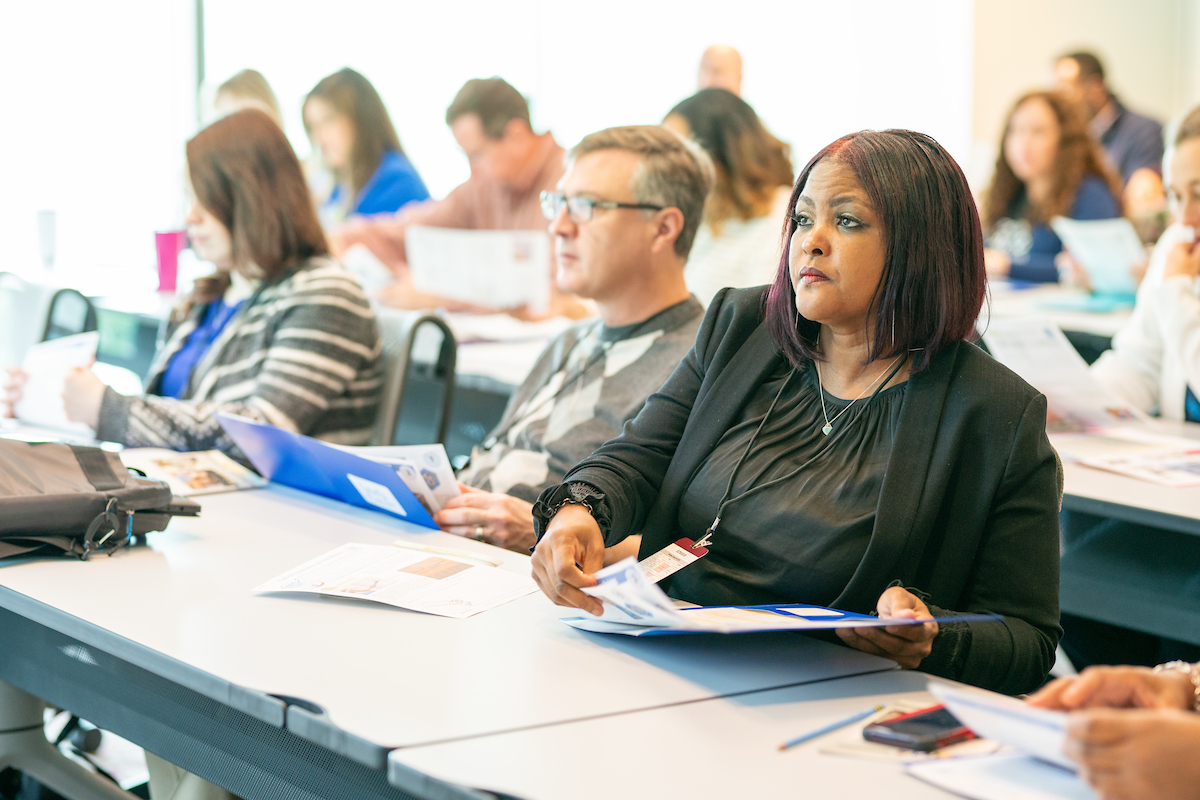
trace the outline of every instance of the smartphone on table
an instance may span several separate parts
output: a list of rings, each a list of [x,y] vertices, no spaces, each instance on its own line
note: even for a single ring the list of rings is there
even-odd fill
[[[928,752],[973,738],[975,734],[960,723],[944,706],[939,705],[901,715],[866,726],[862,732],[865,740],[917,751]]]

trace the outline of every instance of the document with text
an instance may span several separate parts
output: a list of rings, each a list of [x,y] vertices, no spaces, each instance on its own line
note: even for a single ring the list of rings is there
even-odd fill
[[[360,599],[439,616],[461,619],[480,613],[536,591],[532,578],[445,552],[435,553],[378,545],[346,544],[255,587],[254,592],[311,593],[329,597]]]
[[[81,434],[91,434],[91,427],[68,420],[62,397],[68,372],[73,369],[87,367],[94,361],[99,341],[99,333],[89,332],[33,344],[26,353],[22,366],[26,379],[20,400],[15,404],[14,417],[28,424],[49,427]]]
[[[548,311],[550,298],[550,239],[544,230],[467,230],[411,225],[404,234],[407,259],[414,285],[421,291],[486,308],[512,309],[524,307],[535,315]]]

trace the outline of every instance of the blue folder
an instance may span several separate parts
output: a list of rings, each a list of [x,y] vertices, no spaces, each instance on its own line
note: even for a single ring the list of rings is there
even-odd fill
[[[309,437],[233,415],[218,413],[217,418],[224,430],[262,476],[271,481],[371,510],[382,512],[428,528],[438,529],[429,512],[409,489],[391,465],[376,462]]]

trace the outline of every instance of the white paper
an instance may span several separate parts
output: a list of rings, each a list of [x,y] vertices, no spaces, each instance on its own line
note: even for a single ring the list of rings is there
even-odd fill
[[[1007,751],[991,755],[926,760],[907,764],[905,768],[907,773],[925,782],[957,795],[975,800],[1096,800],[1096,795],[1088,785],[1075,774],[1056,766],[1016,752]]]
[[[166,482],[175,496],[189,496],[211,494],[265,486],[267,481],[218,450],[187,452],[179,452],[157,448],[132,448],[121,451],[121,459],[125,466],[139,469],[150,478]]]
[[[563,618],[563,622],[577,629],[593,632],[639,636],[658,631],[729,633],[782,630],[825,630],[845,628],[922,624],[922,621],[859,616],[836,610],[817,607],[773,610],[733,606],[680,608],[656,585],[648,578],[636,560],[631,557],[596,572],[598,585],[581,589],[585,593],[603,601],[603,614],[599,618],[588,614]],[[961,617],[958,619],[974,619],[978,617]]]
[[[446,501],[461,494],[451,463],[442,444],[379,446],[374,447],[333,445],[339,449],[382,464],[416,467],[427,488],[425,499],[432,499],[431,514],[440,509]],[[397,470],[397,473],[417,496],[421,497],[409,482],[409,477]]]
[[[1086,272],[1093,292],[1100,294],[1133,295],[1138,288],[1132,274],[1132,268],[1147,258],[1146,251],[1132,223],[1124,218],[1097,220],[1077,220],[1056,216],[1051,222],[1051,227],[1063,242],[1064,247]]]
[[[545,231],[466,230],[423,226],[409,226],[405,233],[406,254],[414,285],[421,291],[486,308],[509,309],[527,307],[531,313],[545,313],[549,306],[550,292],[550,240]]]
[[[979,689],[960,688],[932,681],[928,689],[963,724],[980,737],[989,739],[1014,748],[1026,754],[1071,771],[1076,769],[1075,763],[1068,759],[1063,752],[1067,719],[1067,713],[1033,707],[1022,701],[1000,694]]]
[[[356,598],[440,616],[463,619],[538,590],[531,578],[449,554],[437,554],[385,546],[346,544],[295,568],[255,588],[254,592],[282,592],[311,593],[332,597]]]
[[[34,344],[27,350],[22,366],[27,378],[22,390],[21,398],[14,408],[15,417],[27,423],[62,429],[82,434],[92,432],[89,426],[71,422],[67,418],[62,399],[66,376],[71,369],[88,366],[95,358],[99,337],[98,332],[89,332]]]
[[[389,488],[376,482],[352,473],[347,473],[347,478],[359,493],[363,500],[369,504],[403,517],[407,517],[407,512]]]
[[[1046,396],[1049,406],[1048,431],[1078,431],[1096,429],[1144,418],[1132,405],[1113,395],[1092,376],[1086,363],[1055,324],[1048,320],[1032,318],[992,319],[983,338],[994,358],[1015,372]]]
[[[368,296],[374,296],[378,290],[395,281],[395,275],[374,254],[370,249],[361,244],[354,244],[343,253],[340,260],[342,264],[358,281]]]

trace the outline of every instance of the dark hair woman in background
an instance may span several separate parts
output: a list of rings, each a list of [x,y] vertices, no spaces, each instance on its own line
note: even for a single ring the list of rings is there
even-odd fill
[[[429,193],[417,172],[404,153],[394,127],[382,100],[370,82],[355,70],[344,68],[318,82],[306,97],[303,107],[303,119],[308,136],[320,153],[324,165],[333,173],[334,185],[329,195],[319,199],[322,222],[328,226],[352,216],[395,212],[409,202],[429,199]]]
[[[726,89],[704,89],[679,103],[669,112],[662,125],[698,143],[713,159],[717,179],[684,272],[688,287],[706,306],[720,288],[763,285],[773,279],[780,255],[781,241],[778,220],[783,216],[794,177],[788,146],[769,133],[749,104]]]
[[[974,611],[998,613],[1002,620],[838,631],[848,645],[895,659],[899,664],[1013,694],[1038,688],[1046,678],[1058,638],[1058,515],[1062,472],[1045,433],[1046,399],[971,343],[986,284],[980,222],[964,176],[949,154],[928,136],[899,130],[851,134],[824,148],[803,170],[791,195],[784,233],[787,243],[773,286],[723,291],[714,298],[691,352],[620,436],[601,447],[540,497],[534,513],[540,538],[533,559],[534,578],[554,602],[600,613],[600,602],[583,593],[610,548],[641,532],[640,556],[646,557],[679,538],[712,535],[709,554],[664,580],[669,595],[705,605],[800,602],[923,620]]]
[[[1059,279],[1056,259],[1063,245],[1048,223],[1057,215],[1080,220],[1105,219],[1121,216],[1119,181],[1107,165],[1099,144],[1090,136],[1080,110],[1058,93],[1038,91],[1020,97],[1007,117],[993,178],[982,199],[983,228],[987,237],[986,265],[989,276],[1036,282],[1053,282]]]

